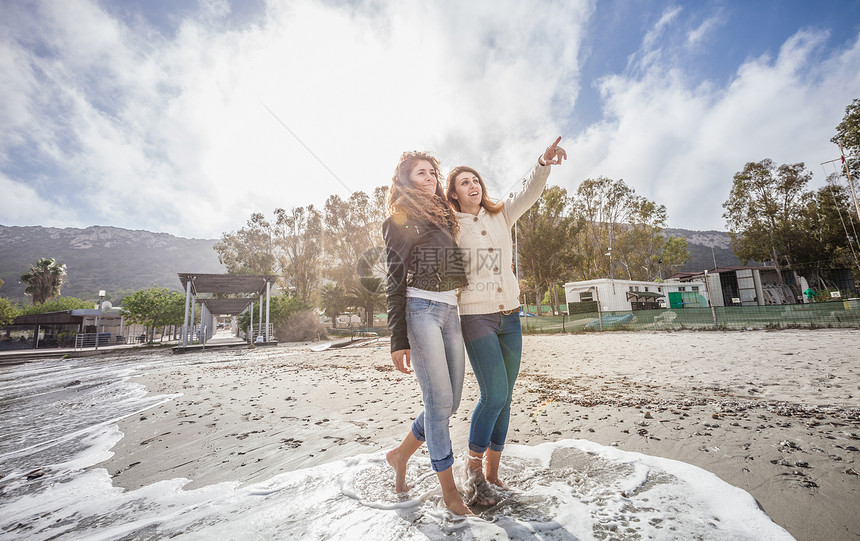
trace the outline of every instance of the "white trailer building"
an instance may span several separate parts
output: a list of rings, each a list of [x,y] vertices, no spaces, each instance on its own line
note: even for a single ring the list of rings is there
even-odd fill
[[[601,312],[615,312],[667,308],[708,307],[708,297],[706,285],[703,281],[691,281],[683,283],[679,281],[653,282],[613,279],[596,279],[569,283],[564,285],[568,309],[571,314],[597,311],[598,301]]]

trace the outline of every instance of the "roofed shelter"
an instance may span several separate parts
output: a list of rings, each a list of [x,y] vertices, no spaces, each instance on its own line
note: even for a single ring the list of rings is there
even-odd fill
[[[189,319],[193,323],[195,314],[194,312],[198,294],[221,294],[254,295],[246,298],[210,298],[198,300],[202,305],[201,321],[206,329],[201,334],[201,341],[205,341],[211,334],[215,315],[239,315],[255,300],[254,296],[259,297],[261,313],[264,291],[266,300],[265,329],[265,341],[269,342],[271,338],[269,328],[271,285],[278,279],[277,275],[246,275],[222,274],[178,273],[179,278],[186,293],[185,309],[181,347],[187,346],[189,334]],[[262,312],[259,317],[262,321]]]

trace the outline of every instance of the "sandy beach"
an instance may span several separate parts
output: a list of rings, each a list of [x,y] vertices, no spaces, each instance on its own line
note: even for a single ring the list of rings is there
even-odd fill
[[[860,463],[860,330],[788,330],[741,332],[614,332],[572,335],[525,336],[521,374],[515,392],[508,443],[530,445],[576,439],[693,464],[750,493],[770,518],[800,540],[860,540]],[[283,344],[275,348],[239,349],[223,355],[225,362],[151,370],[133,379],[152,393],[181,395],[168,402],[122,421],[119,427],[125,437],[112,449],[114,456],[96,467],[107,469],[115,486],[133,490],[166,479],[188,478],[187,490],[225,481],[260,482],[279,474],[391,448],[401,440],[422,404],[416,379],[393,370],[386,341],[364,347],[311,352],[311,344]],[[470,413],[479,396],[476,382],[468,367],[463,401],[451,427],[455,454],[465,452]]]

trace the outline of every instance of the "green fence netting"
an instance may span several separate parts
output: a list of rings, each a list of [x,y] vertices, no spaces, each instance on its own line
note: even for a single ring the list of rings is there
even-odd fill
[[[722,329],[729,330],[771,328],[791,328],[860,327],[860,298],[836,302],[825,302],[796,305],[745,306],[731,307],[666,309],[602,312],[599,318],[597,312],[591,312],[557,316],[524,315],[521,319],[523,333],[549,333],[615,330],[679,330],[690,329],[705,330]]]

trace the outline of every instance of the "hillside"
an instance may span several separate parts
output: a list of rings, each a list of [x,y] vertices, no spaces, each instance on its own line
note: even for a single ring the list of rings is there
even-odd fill
[[[67,266],[67,282],[62,291],[63,295],[95,300],[99,289],[105,289],[110,300],[118,301],[129,293],[156,285],[179,291],[181,286],[176,273],[187,271],[210,273],[226,272],[213,249],[216,240],[182,238],[167,234],[100,226],[93,226],[85,229],[5,226],[0,225],[0,278],[6,282],[0,289],[0,295],[19,302],[29,302],[18,279],[41,257],[53,257]],[[696,231],[681,229],[666,229],[663,234],[687,238],[691,257],[680,271],[698,271],[714,268],[714,258],[717,266],[738,266],[740,262],[731,251],[727,233],[716,231]]]
[[[186,239],[163,233],[98,226],[89,227],[85,229],[30,226],[0,226],[0,277],[5,283],[0,289],[0,296],[25,303],[30,301],[24,293],[25,286],[17,281],[41,257],[52,257],[67,266],[67,281],[62,290],[63,295],[95,300],[100,289],[106,290],[109,299],[117,301],[131,292],[157,285],[178,291],[182,288],[176,273],[187,271],[206,273],[226,272],[213,249],[216,240]]]
[[[683,237],[687,239],[690,257],[684,266],[678,269],[683,272],[698,272],[716,267],[738,266],[742,264],[732,251],[730,245],[730,238],[727,232],[715,231],[698,231],[682,229],[667,228],[662,232],[667,236]],[[754,261],[749,263],[755,265]]]

